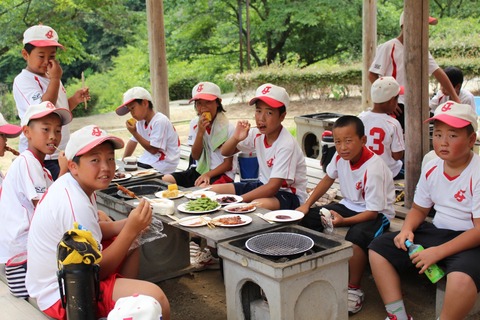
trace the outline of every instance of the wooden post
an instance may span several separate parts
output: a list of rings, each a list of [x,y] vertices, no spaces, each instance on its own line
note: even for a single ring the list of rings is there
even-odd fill
[[[428,0],[405,0],[404,5],[404,53],[406,78],[405,97],[405,141],[406,145],[405,160],[406,181],[405,186],[405,207],[410,208],[413,202],[414,191],[421,172],[421,164],[423,156],[429,149],[429,142],[428,125],[422,122],[428,118],[428,35]]]
[[[370,90],[371,84],[368,78],[369,71],[368,71],[375,55],[377,44],[377,25],[376,4],[376,0],[364,0],[363,5],[363,15],[362,19],[363,37],[362,51],[363,56],[362,75],[362,108],[365,110],[372,106]]]
[[[150,77],[151,81],[151,91],[156,109],[169,117],[169,104],[168,81],[168,77],[166,53],[164,25],[163,8],[163,0],[146,0],[147,21],[149,42]]]
[[[246,60],[247,66],[247,70],[251,70],[251,57],[250,59],[251,52],[250,33],[250,16],[249,12],[250,2],[249,0],[246,0],[246,37],[247,55]]]
[[[238,16],[239,36],[239,59],[240,67],[240,71],[242,74],[244,70],[243,63],[243,42],[242,27],[243,29],[242,22],[242,1],[244,0],[238,0]]]

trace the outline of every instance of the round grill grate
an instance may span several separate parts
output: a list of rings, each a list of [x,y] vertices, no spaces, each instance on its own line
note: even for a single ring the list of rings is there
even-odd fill
[[[270,233],[258,235],[251,238],[246,241],[246,246],[248,250],[262,255],[275,256],[287,256],[302,253],[309,250],[313,247],[314,243],[311,238],[301,234],[285,232],[273,232],[275,233]]]

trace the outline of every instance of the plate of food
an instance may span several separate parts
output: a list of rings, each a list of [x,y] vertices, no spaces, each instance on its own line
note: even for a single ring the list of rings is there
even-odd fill
[[[116,172],[113,179],[112,178],[112,182],[117,182],[127,180],[131,178],[132,176],[131,174],[123,172]]]
[[[131,174],[133,177],[137,177],[137,178],[141,177],[145,177],[153,175],[158,173],[159,172],[154,169],[148,169],[144,170],[139,170],[131,172]]]
[[[248,216],[240,214],[228,214],[224,215],[218,216],[212,219],[211,221],[215,226],[224,227],[237,227],[247,225],[251,223],[252,222],[252,218]]]
[[[228,205],[223,208],[224,211],[231,213],[248,213],[252,212],[256,210],[256,206],[253,204],[247,203],[243,203],[239,202],[241,203],[236,203]]]
[[[159,198],[164,198],[171,199],[171,200],[180,198],[186,193],[183,191],[178,190],[178,188],[177,184],[171,184],[169,185],[168,186],[168,190],[162,191],[155,193],[155,196]]]
[[[208,213],[216,211],[221,208],[221,205],[217,202],[207,197],[204,197],[196,199],[180,204],[177,208],[178,210],[185,213],[195,214],[199,214]]]
[[[305,216],[302,212],[294,210],[274,210],[276,211],[271,211],[263,215],[265,219],[272,221],[279,222],[291,222],[300,220]]]
[[[218,194],[214,196],[214,200],[215,200],[222,205],[230,205],[228,204],[238,203],[243,201],[243,198],[240,196],[232,194]]]
[[[178,219],[178,224],[179,224],[186,227],[199,227],[207,225],[207,223],[212,219],[209,217],[186,217],[179,220]]]
[[[216,194],[215,192],[211,191],[207,191],[197,190],[199,191],[194,191],[185,194],[185,197],[189,199],[210,198],[214,198]],[[218,205],[218,202],[217,203]]]

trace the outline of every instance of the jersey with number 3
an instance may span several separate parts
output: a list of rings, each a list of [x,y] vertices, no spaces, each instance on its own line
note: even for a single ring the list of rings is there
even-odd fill
[[[366,111],[359,115],[365,127],[365,133],[367,137],[367,147],[383,159],[392,172],[393,178],[399,173],[402,166],[401,160],[395,160],[392,156],[392,152],[399,152],[405,150],[403,131],[400,124],[397,120],[386,114],[382,113],[375,113],[370,111]]]

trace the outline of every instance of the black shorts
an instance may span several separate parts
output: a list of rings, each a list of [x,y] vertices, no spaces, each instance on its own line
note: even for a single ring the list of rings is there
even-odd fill
[[[200,174],[196,171],[196,167],[192,167],[184,171],[179,172],[175,172],[171,174],[175,179],[177,185],[187,188],[192,187],[194,187],[195,182],[200,176]],[[221,175],[210,178],[210,184],[214,184],[217,180],[223,179],[217,183],[226,182],[232,182],[230,178],[223,174]]]
[[[471,249],[460,252],[437,262],[437,263],[447,274],[454,271],[464,273],[470,276],[476,284],[477,292],[480,292],[480,265],[477,258],[480,257],[480,247],[476,247]],[[410,259],[407,252],[397,248],[393,241],[394,237],[400,232],[388,233],[376,239],[370,244],[369,249],[375,251],[389,261],[398,273],[411,268],[415,268]],[[414,231],[414,242],[420,244],[425,248],[440,245],[453,239],[464,231],[455,231],[447,229],[440,229],[434,226],[432,223],[424,222]]]
[[[280,209],[284,210],[289,209],[294,210],[300,206],[300,202],[298,198],[295,194],[285,191],[279,190],[275,196],[278,200],[280,204]],[[235,195],[242,195],[251,191],[263,185],[263,183],[258,181],[251,182],[238,182],[234,183],[235,191]]]
[[[376,219],[367,221],[349,226],[345,239],[357,245],[367,252],[369,244],[375,238],[383,234],[390,226],[389,220],[381,213],[379,213]],[[318,231],[323,232],[323,227],[320,218],[319,212],[322,207],[317,207],[315,208],[311,208],[309,211],[301,221],[299,225]],[[334,203],[324,206],[327,209],[336,211],[343,217],[351,217],[356,215],[360,212],[352,211],[342,204],[337,203]]]

